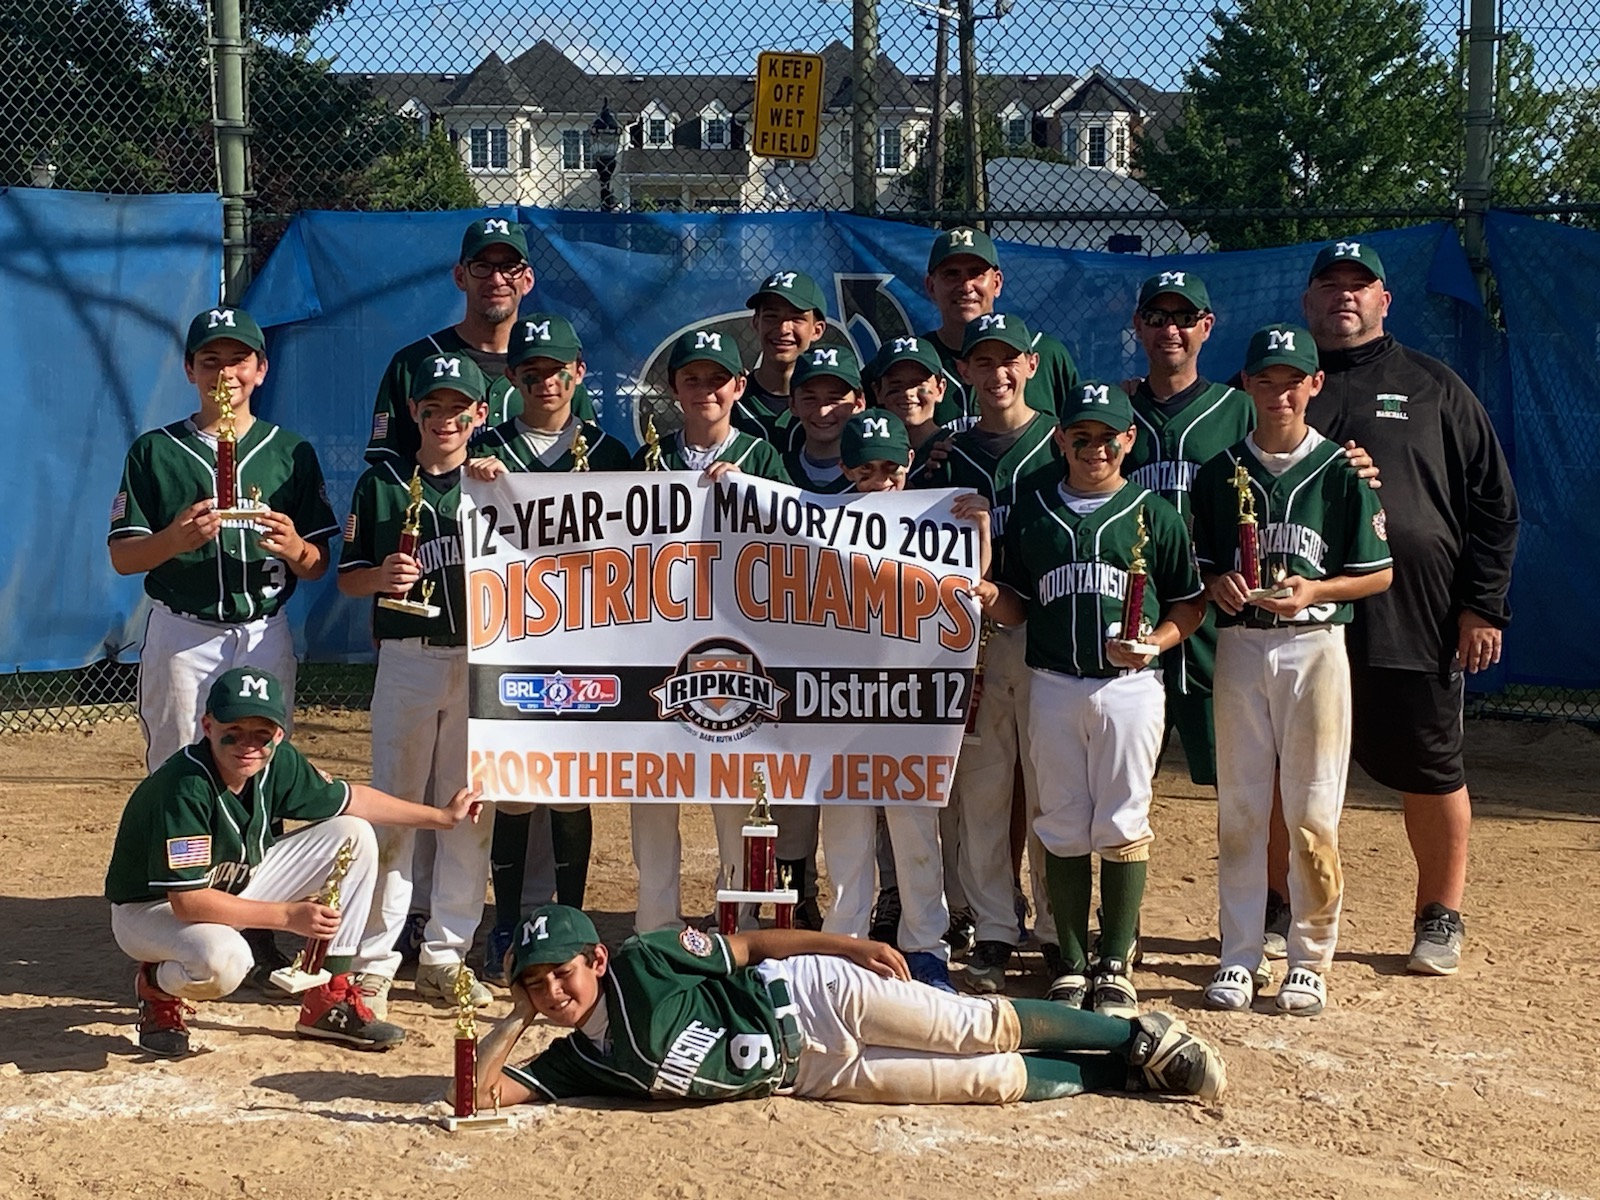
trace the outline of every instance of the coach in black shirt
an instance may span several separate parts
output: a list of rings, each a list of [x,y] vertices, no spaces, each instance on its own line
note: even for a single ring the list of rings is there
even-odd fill
[[[1395,562],[1393,587],[1359,603],[1349,632],[1355,759],[1375,780],[1402,793],[1406,828],[1418,869],[1414,942],[1408,967],[1417,974],[1455,974],[1465,928],[1460,913],[1467,870],[1470,806],[1462,759],[1463,672],[1482,671],[1500,659],[1502,631],[1510,619],[1507,597],[1517,536],[1518,506],[1509,470],[1487,413],[1467,385],[1444,363],[1401,345],[1382,328],[1390,303],[1382,261],[1371,247],[1354,241],[1330,244],[1317,255],[1302,302],[1306,321],[1317,342],[1327,381],[1307,413],[1312,425],[1327,437],[1364,446],[1383,472],[1384,522]]]

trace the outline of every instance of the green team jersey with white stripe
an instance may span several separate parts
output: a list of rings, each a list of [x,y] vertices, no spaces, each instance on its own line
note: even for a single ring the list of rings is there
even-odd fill
[[[1104,657],[1108,637],[1125,636],[1120,627],[1139,515],[1143,511],[1148,541],[1142,552],[1147,574],[1141,619],[1154,628],[1173,604],[1196,597],[1203,591],[1187,531],[1176,509],[1152,491],[1128,482],[1091,513],[1074,513],[1059,485],[1031,494],[1014,510],[1007,528],[1004,581],[1028,601],[1026,663],[1032,668],[1092,678],[1112,677],[1124,671]]]
[[[464,354],[475,362],[489,381],[488,415],[477,436],[481,438],[486,431],[522,413],[522,396],[504,374],[508,356],[503,352],[488,352],[466,345],[453,325],[409,344],[395,353],[382,377],[375,397],[372,424],[365,459],[374,464],[387,460],[410,464],[421,446],[420,433],[407,405],[415,372],[421,363],[439,354]],[[583,384],[577,385],[571,407],[580,420],[593,421],[596,415],[593,402]]]
[[[433,585],[427,602],[441,609],[436,617],[408,614],[379,606],[372,598],[373,634],[377,640],[426,637],[435,645],[466,645],[467,624],[464,559],[460,520],[462,471],[459,467],[435,476],[421,470],[422,497],[416,546],[411,555],[419,562],[423,577],[412,588],[408,597],[421,602],[424,583]],[[410,502],[410,481],[415,464],[403,469],[399,463],[387,462],[369,468],[357,481],[345,527],[339,572],[378,566],[391,554],[398,551],[406,510]]]
[[[540,453],[529,432],[518,419],[513,418],[497,426],[481,438],[472,448],[473,455],[493,457],[513,472],[541,473],[572,471],[574,460],[570,441],[563,436],[559,441],[562,446],[560,454]],[[630,469],[631,456],[622,443],[592,423],[584,422],[579,427],[586,441],[589,471],[617,471]]]
[[[1041,412],[1055,416],[1064,397],[1077,395],[1080,381],[1078,369],[1065,345],[1049,334],[1036,332],[1033,342],[1034,351],[1040,356],[1037,372],[1028,383],[1025,398],[1029,406]],[[978,401],[963,381],[957,365],[959,352],[948,347],[935,330],[919,335],[934,346],[940,358],[946,383],[945,396],[936,407],[934,417],[938,423],[958,432],[975,424],[979,415]]]
[[[679,932],[662,931],[632,937],[609,956],[608,969],[601,977],[605,1030],[578,1031],[559,1039],[522,1066],[507,1065],[504,1073],[548,1101],[583,1096],[627,1096],[708,1101],[769,1096],[782,1085],[790,1049],[786,1047],[771,993],[752,967],[736,967],[729,943],[720,935],[687,928]]]
[[[804,429],[789,410],[789,396],[772,393],[761,387],[752,373],[747,378],[745,391],[733,407],[732,420],[734,427],[766,441],[782,451],[791,450],[803,441]]]
[[[1375,491],[1359,478],[1341,446],[1311,431],[1306,436],[1314,441],[1306,456],[1277,477],[1267,470],[1245,439],[1203,465],[1193,486],[1195,552],[1202,570],[1219,575],[1239,568],[1239,495],[1233,481],[1238,466],[1244,464],[1255,506],[1258,544],[1264,561],[1263,584],[1267,585],[1277,569],[1308,579],[1367,574],[1393,566],[1387,542],[1385,514]],[[1312,605],[1292,618],[1279,617],[1249,603],[1238,616],[1218,611],[1218,627],[1245,625],[1258,628],[1342,624],[1352,620],[1352,602]]]
[[[955,435],[940,425],[920,446],[913,447],[913,460],[907,474],[906,488],[917,488],[942,486],[942,464],[934,464],[931,455],[935,448],[951,439]]]
[[[712,461],[733,463],[745,474],[787,484],[793,483],[779,453],[771,444],[744,431],[735,429],[730,439]],[[683,449],[683,436],[680,432],[660,442],[661,458],[660,470],[672,471],[701,469],[689,463]],[[641,446],[632,459],[632,469],[644,470],[648,447]]]
[[[176,612],[221,624],[244,622],[275,615],[293,594],[297,581],[286,562],[263,551],[256,528],[229,521],[214,540],[177,555],[145,573],[144,589],[152,598]],[[117,496],[112,504],[109,539],[161,532],[187,507],[216,494],[216,437],[201,434],[189,418],[141,435],[129,450]],[[237,439],[235,449],[237,497],[246,508],[253,489],[259,489],[259,503],[290,518],[300,536],[308,542],[325,542],[339,531],[328,501],[323,474],[313,446],[302,437],[257,418]]]
[[[997,459],[985,449],[980,432],[971,429],[955,433],[949,440],[949,453],[942,466],[919,482],[920,487],[950,487],[975,490],[991,504],[991,529],[997,578],[1002,567],[1009,516],[1030,493],[1054,488],[1062,477],[1061,457],[1053,435],[1056,425],[1054,418],[1041,413],[1033,417],[1020,436]]]
[[[784,452],[781,456],[786,473],[795,486],[812,493],[821,494],[838,494],[851,491],[855,485],[843,474],[842,468],[837,478],[823,482],[816,481],[807,473],[802,457],[803,443]]]
[[[177,752],[135,788],[122,814],[105,880],[105,897],[114,904],[163,900],[169,891],[213,888],[235,894],[242,891],[274,840],[271,825],[282,820],[317,821],[341,814],[349,804],[350,786],[315,769],[288,741],[280,743],[266,767],[246,784],[243,794],[230,793],[217,771],[208,741],[202,740]]]

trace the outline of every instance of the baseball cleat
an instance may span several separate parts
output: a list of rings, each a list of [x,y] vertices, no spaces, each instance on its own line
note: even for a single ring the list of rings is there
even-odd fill
[[[824,919],[821,913],[819,903],[815,896],[804,898],[794,909],[794,928],[814,932],[822,930]]]
[[[195,1009],[180,998],[164,992],[154,981],[155,963],[143,963],[138,966],[135,982],[136,998],[140,1016],[138,1027],[138,1046],[147,1053],[162,1057],[175,1058],[187,1055],[190,1051],[189,1033],[184,1018],[186,1013],[194,1013]]]
[[[418,962],[428,920],[428,913],[410,912],[392,949],[400,953],[403,963],[414,963]]]
[[[965,974],[968,987],[975,992],[987,994],[1001,994],[1005,988],[1005,973],[1014,948],[1002,941],[979,941],[965,964]]]
[[[974,916],[969,909],[959,909],[952,912],[949,927],[942,938],[951,946],[951,960],[962,959],[974,950],[976,943],[976,929]]]
[[[1267,959],[1281,960],[1287,957],[1287,939],[1291,918],[1289,902],[1277,891],[1269,889],[1266,899],[1263,950]]]
[[[1415,974],[1446,976],[1457,973],[1465,934],[1464,921],[1460,914],[1436,902],[1426,906],[1414,922],[1414,941],[1407,967],[1408,971]]]
[[[292,962],[277,945],[272,930],[251,929],[240,931],[252,953],[253,964],[246,974],[244,982],[253,988],[279,999],[284,998],[284,992],[270,981],[274,972],[291,966]]]
[[[389,995],[393,982],[391,978],[380,974],[368,972],[352,974],[351,980],[360,991],[364,1001],[379,1021],[386,1020],[387,1015]]]
[[[349,973],[335,976],[332,980],[305,993],[295,1031],[299,1036],[338,1042],[361,1049],[381,1051],[400,1044],[405,1039],[405,1031],[395,1025],[379,1019],[366,1003],[361,990]]]
[[[1188,1031],[1184,1022],[1164,1013],[1150,1012],[1133,1020],[1135,1034],[1128,1061],[1137,1074],[1135,1081],[1151,1091],[1194,1096],[1206,1102],[1220,1101],[1226,1090],[1226,1073],[1224,1061],[1215,1049]]]
[[[1117,959],[1104,959],[1098,966],[1093,977],[1091,1003],[1093,1010],[1099,1015],[1132,1019],[1138,1016],[1138,998],[1126,963]]]
[[[457,1006],[455,989],[458,972],[468,975],[470,1001],[474,1008],[483,1008],[493,1003],[494,999],[493,993],[473,975],[470,969],[463,964],[447,964],[418,966],[415,978],[415,989],[418,996],[439,1005],[452,1008]]]
[[[1046,993],[1046,999],[1074,1008],[1084,1008],[1090,992],[1090,978],[1081,972],[1064,972],[1053,979]]]
[[[902,909],[900,897],[897,886],[880,890],[870,918],[869,939],[896,947]]]

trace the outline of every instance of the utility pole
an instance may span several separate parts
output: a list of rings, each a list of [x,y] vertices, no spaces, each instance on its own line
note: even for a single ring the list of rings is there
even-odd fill
[[[1489,273],[1485,221],[1491,198],[1494,146],[1497,33],[1496,0],[1470,0],[1467,40],[1467,95],[1465,116],[1465,167],[1459,190],[1464,221],[1463,238],[1466,252],[1481,291],[1487,296]]]
[[[979,120],[976,75],[975,42],[976,22],[972,0],[960,0],[958,32],[962,96],[962,117],[966,167],[965,189],[967,206],[975,214],[973,222],[985,228],[988,222],[982,215],[986,209],[986,184],[979,140]]]
[[[219,189],[222,199],[224,265],[222,299],[227,304],[239,304],[250,281],[251,267],[247,220],[248,174],[248,127],[246,121],[245,54],[246,50],[240,0],[212,0],[210,46],[212,53],[213,121]]]
[[[933,79],[934,92],[932,106],[933,113],[929,129],[927,153],[929,158],[929,209],[936,213],[941,210],[944,187],[945,120],[948,107],[948,63],[950,36],[949,11],[941,7],[937,13],[936,46]],[[935,217],[933,221],[936,227],[939,221]]]
[[[855,214],[871,216],[875,214],[877,205],[876,172],[877,135],[879,102],[876,73],[878,50],[877,0],[853,0],[852,126],[853,138],[852,172]]]

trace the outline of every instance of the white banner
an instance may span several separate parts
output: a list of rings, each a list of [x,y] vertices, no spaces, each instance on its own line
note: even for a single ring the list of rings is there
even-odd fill
[[[977,643],[975,608],[966,590],[979,574],[977,527],[950,516],[951,491],[818,496],[743,475],[706,485],[698,473],[665,473],[505,474],[491,484],[467,480],[464,523],[470,639],[469,743],[472,774],[488,799],[517,802],[751,802],[751,774],[760,767],[774,803],[946,803],[963,734]]]

